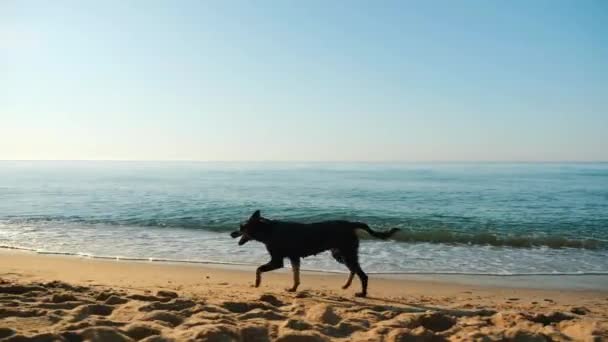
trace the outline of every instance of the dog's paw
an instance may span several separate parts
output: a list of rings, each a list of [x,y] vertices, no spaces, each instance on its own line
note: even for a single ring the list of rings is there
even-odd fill
[[[345,289],[346,289],[350,287],[350,284],[346,285],[344,285],[340,288]]]
[[[359,297],[363,298],[366,297],[366,293],[361,292],[357,292],[356,294],[355,292],[355,297]]]
[[[293,288],[286,288],[285,291],[290,292],[296,292],[297,289]]]

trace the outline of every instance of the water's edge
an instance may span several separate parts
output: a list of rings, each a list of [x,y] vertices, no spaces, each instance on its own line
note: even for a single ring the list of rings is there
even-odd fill
[[[56,251],[49,251],[36,249],[25,247],[0,245],[0,249],[7,250],[14,250],[26,252],[30,252],[41,255],[53,255],[105,260],[142,262],[165,263],[198,264],[207,265],[257,267],[260,264],[252,263],[209,260],[176,259],[166,258],[144,257],[134,257],[97,255],[86,253],[75,253]],[[510,273],[481,272],[439,271],[403,271],[383,272],[365,271],[368,274],[392,276],[407,275],[437,275],[441,276],[445,275],[454,276],[481,276],[504,277],[538,276],[608,276],[608,271],[590,272],[532,272]],[[311,268],[302,267],[301,270],[311,272],[333,274],[348,274],[347,270],[341,271]]]
[[[608,292],[608,272],[571,273],[523,274],[492,274],[457,272],[453,273],[441,272],[366,272],[376,278],[400,281],[426,281],[439,283],[502,288],[553,290],[584,291],[591,291]],[[229,270],[254,270],[258,265],[243,263],[191,260],[180,260],[149,258],[129,258],[106,256],[85,255],[73,253],[42,251],[26,248],[0,246],[0,254],[25,253],[51,257],[81,258],[114,262],[155,263],[167,265],[183,265],[211,267]],[[302,268],[301,271],[313,274],[340,275],[347,272]]]

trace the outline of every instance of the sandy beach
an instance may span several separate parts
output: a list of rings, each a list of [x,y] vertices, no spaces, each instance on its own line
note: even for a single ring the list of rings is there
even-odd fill
[[[379,276],[371,276],[369,298],[354,298],[358,283],[347,290],[340,290],[346,275],[303,272],[301,289],[296,294],[284,291],[291,283],[290,269],[265,274],[261,288],[252,288],[254,272],[250,269],[182,264],[118,261],[47,255],[16,251],[1,251],[0,256],[0,341],[183,341],[323,341],[327,340],[356,341],[485,341],[489,340],[538,341],[599,341],[608,339],[608,291],[542,290],[422,280],[413,278],[385,279]]]

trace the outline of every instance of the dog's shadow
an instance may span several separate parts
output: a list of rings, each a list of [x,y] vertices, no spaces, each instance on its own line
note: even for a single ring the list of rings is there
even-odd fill
[[[322,293],[314,293],[311,291],[301,291],[294,296],[297,298],[309,298],[319,302],[324,302],[338,307],[360,311],[367,309],[379,313],[388,311],[396,314],[407,313],[415,313],[436,312],[447,315],[458,317],[483,316],[489,316],[494,315],[496,311],[489,309],[467,310],[425,305],[417,302],[403,301],[380,297],[352,298],[337,295]]]

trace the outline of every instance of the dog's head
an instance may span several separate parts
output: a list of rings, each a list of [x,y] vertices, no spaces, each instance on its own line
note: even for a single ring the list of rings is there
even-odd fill
[[[235,231],[230,234],[232,238],[236,238],[240,236],[241,238],[238,243],[238,245],[242,245],[251,240],[264,241],[265,237],[268,233],[268,224],[270,221],[262,217],[259,210],[256,210],[246,222],[240,225],[240,230]]]

